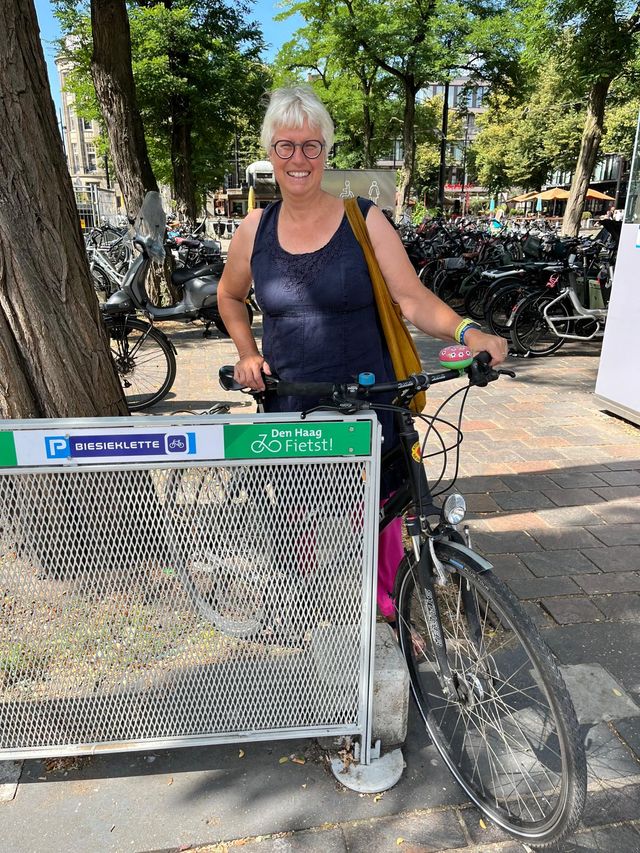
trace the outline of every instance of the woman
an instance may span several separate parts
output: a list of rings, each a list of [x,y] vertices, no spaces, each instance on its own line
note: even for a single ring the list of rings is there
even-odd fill
[[[379,382],[395,379],[388,351],[380,331],[374,297],[365,258],[345,215],[343,201],[320,189],[327,155],[333,143],[333,123],[327,111],[309,87],[278,88],[272,94],[263,124],[261,140],[274,170],[274,177],[281,189],[282,201],[250,212],[233,238],[218,292],[219,311],[240,355],[234,378],[247,387],[264,390],[261,371],[292,381],[320,381],[349,382],[362,370],[374,372]],[[452,343],[462,319],[420,283],[392,223],[370,201],[359,200],[378,262],[393,299],[399,304],[406,319],[427,334]],[[392,585],[402,552],[400,523],[388,527],[380,537],[378,576],[378,606],[384,617],[393,618]],[[488,350],[495,366],[507,356],[506,340],[484,333],[473,325],[464,329],[464,344],[476,352]],[[256,298],[263,311],[263,354],[259,350],[249,326],[244,302],[253,280]],[[298,411],[312,407],[313,400],[291,398],[267,399],[267,411]],[[381,416],[386,449],[394,443],[392,417]]]

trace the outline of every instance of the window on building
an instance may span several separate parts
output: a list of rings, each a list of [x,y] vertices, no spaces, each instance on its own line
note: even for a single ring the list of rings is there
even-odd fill
[[[97,158],[95,148],[91,143],[86,146],[87,172],[93,172],[97,171]]]
[[[71,142],[71,157],[70,168],[73,173],[79,172],[78,146],[76,142]]]
[[[79,121],[81,121],[81,125],[84,130],[92,130],[92,120],[83,118]]]

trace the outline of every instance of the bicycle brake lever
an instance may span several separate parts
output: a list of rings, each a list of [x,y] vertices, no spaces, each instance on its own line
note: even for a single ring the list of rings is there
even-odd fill
[[[506,375],[510,377],[510,378],[514,378],[516,377],[516,373],[514,371],[506,369],[499,369],[497,372],[498,375]]]

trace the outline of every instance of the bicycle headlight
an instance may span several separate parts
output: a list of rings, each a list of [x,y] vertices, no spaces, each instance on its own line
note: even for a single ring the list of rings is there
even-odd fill
[[[466,512],[466,501],[462,495],[455,493],[448,496],[445,501],[443,506],[442,513],[445,520],[452,525],[457,525],[464,519]]]

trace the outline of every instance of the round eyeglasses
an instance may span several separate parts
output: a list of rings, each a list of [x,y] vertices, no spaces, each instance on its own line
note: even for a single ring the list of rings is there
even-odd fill
[[[280,140],[271,145],[277,156],[281,159],[288,160],[293,156],[296,148],[301,148],[302,152],[307,159],[317,159],[325,148],[324,143],[318,140],[308,140],[302,143],[297,143],[287,140]]]

